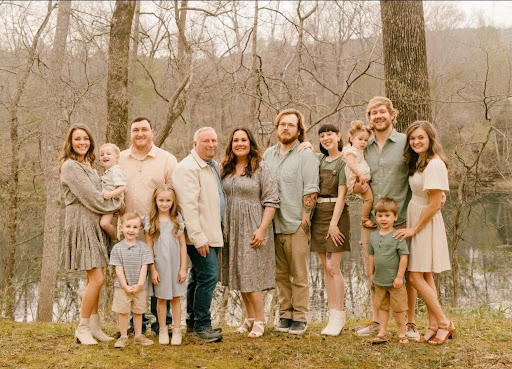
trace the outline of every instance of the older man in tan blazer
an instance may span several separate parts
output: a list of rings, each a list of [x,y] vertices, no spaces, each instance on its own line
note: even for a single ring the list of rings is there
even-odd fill
[[[190,154],[178,164],[173,173],[173,182],[177,196],[180,209],[185,221],[187,242],[187,252],[192,263],[188,285],[187,302],[187,332],[194,332],[195,337],[207,342],[221,341],[222,337],[219,329],[213,329],[211,325],[211,314],[210,310],[212,297],[218,278],[217,249],[223,246],[223,240],[221,224],[225,206],[225,199],[220,182],[219,169],[213,159],[217,152],[217,135],[212,127],[202,127],[194,135],[193,148]]]

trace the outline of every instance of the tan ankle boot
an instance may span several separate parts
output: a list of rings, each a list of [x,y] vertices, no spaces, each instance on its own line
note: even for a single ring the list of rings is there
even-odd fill
[[[110,341],[115,339],[106,335],[105,335],[103,331],[101,330],[99,322],[99,315],[97,314],[91,314],[90,319],[90,324],[91,334],[96,340],[101,341]]]
[[[171,345],[181,345],[182,341],[182,339],[181,328],[173,328],[172,331]]]
[[[91,333],[90,326],[90,318],[81,318],[78,326],[75,332],[75,341],[84,345],[95,345],[99,343],[93,338],[93,337]]]
[[[168,327],[167,325],[163,326],[160,326],[159,331],[159,344],[163,345],[167,345],[169,344],[169,340]]]

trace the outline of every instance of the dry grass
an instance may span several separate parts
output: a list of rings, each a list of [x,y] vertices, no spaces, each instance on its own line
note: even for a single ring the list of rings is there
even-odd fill
[[[16,323],[0,319],[0,367],[13,368],[247,368],[449,368],[512,368],[512,319],[475,312],[459,312],[451,311],[450,315],[458,328],[458,338],[440,347],[411,343],[406,348],[398,345],[394,323],[390,322],[391,330],[391,343],[377,347],[369,345],[368,340],[356,337],[347,329],[338,337],[324,337],[319,334],[323,326],[312,323],[303,336],[272,333],[271,326],[263,338],[255,340],[235,334],[233,327],[224,328],[224,338],[221,343],[205,344],[186,336],[182,346],[176,347],[155,345],[148,347],[130,345],[122,350],[114,349],[113,342],[101,343],[97,346],[87,347],[73,343],[73,333],[76,325],[68,323]],[[420,317],[418,326],[424,327],[426,322],[424,317]],[[346,327],[353,327],[360,322],[349,321]],[[116,327],[110,326],[106,331],[113,334]],[[156,341],[158,337],[149,335]]]

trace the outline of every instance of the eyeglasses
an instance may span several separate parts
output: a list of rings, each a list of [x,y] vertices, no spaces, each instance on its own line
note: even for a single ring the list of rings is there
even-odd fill
[[[278,127],[282,129],[287,128],[293,129],[298,127],[296,126],[298,125],[291,123],[283,123],[283,122],[278,124]]]

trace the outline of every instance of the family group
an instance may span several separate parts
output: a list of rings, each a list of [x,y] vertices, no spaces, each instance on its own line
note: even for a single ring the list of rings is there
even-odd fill
[[[232,130],[220,166],[214,159],[219,147],[214,128],[204,127],[195,131],[191,153],[179,163],[173,155],[153,144],[154,131],[150,119],[143,117],[135,118],[130,125],[131,147],[121,152],[116,145],[107,143],[100,147],[100,164],[105,170],[101,178],[95,168],[95,144],[90,129],[84,125],[73,125],[69,128],[60,160],[60,176],[66,208],[62,255],[66,269],[86,271],[86,282],[75,339],[83,345],[112,340],[99,329],[98,298],[104,282],[104,268],[109,264],[115,267],[116,276],[112,308],[118,315],[120,337],[114,347],[125,347],[128,343],[128,331],[134,329],[134,344],[150,345],[154,342],[143,334],[149,321],[146,316],[147,294],[151,296],[151,313],[157,318],[150,328],[157,334],[159,344],[180,345],[182,341],[180,296],[187,296],[186,331],[197,339],[208,342],[221,341],[222,329],[212,327],[210,310],[213,292],[219,280],[232,290],[240,291],[243,302],[245,319],[236,332],[252,338],[263,337],[265,330],[263,291],[278,287],[279,319],[273,330],[299,335],[306,331],[309,308],[308,263],[310,252],[316,252],[323,264],[330,319],[322,334],[338,336],[345,325],[344,297],[345,286],[340,267],[343,253],[351,249],[350,218],[346,197],[349,192],[363,197],[360,246],[366,272],[369,278],[373,316],[371,322],[355,333],[361,337],[373,336],[372,344],[389,342],[386,333],[390,310],[394,312],[400,345],[407,345],[410,339],[439,346],[455,335],[455,327],[442,310],[432,275],[450,269],[447,240],[441,211],[448,186],[447,163],[432,124],[426,121],[412,122],[403,134],[393,127],[398,114],[389,98],[378,96],[370,100],[367,109],[368,127],[361,121],[352,121],[346,147],[337,125],[323,124],[319,129],[320,152],[316,154],[306,138],[305,118],[298,110],[282,110],[274,120],[277,143],[262,153],[250,129],[241,127]],[[415,326],[415,307],[418,291],[428,308],[428,327],[421,338]],[[111,223],[114,214],[121,212],[119,232]],[[192,265],[187,276],[187,254]]]

